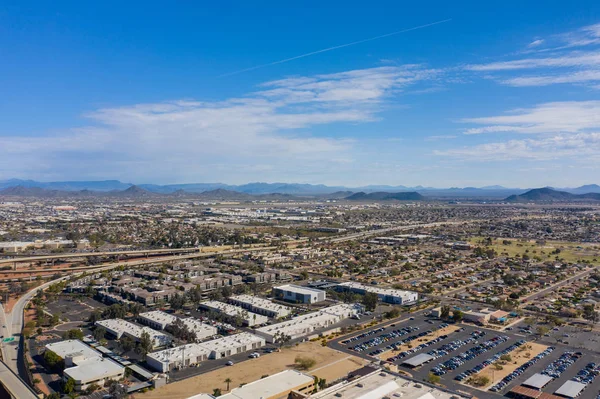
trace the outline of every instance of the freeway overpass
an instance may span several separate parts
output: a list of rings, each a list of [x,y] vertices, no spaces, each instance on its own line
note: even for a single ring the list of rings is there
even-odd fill
[[[0,266],[9,264],[22,263],[27,263],[60,259],[67,259],[91,257],[106,257],[111,256],[115,257],[126,256],[146,256],[166,254],[202,252],[202,248],[194,247],[192,248],[157,249],[151,250],[114,251],[75,253],[68,253],[47,255],[23,257],[19,257],[0,259]]]
[[[0,362],[0,381],[5,388],[14,398],[21,399],[38,399],[37,394],[7,366],[4,362]]]

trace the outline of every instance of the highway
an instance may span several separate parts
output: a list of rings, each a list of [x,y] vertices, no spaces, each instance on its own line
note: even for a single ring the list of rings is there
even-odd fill
[[[55,254],[25,257],[17,256],[13,258],[0,259],[0,266],[9,264],[46,261],[60,259],[67,259],[91,257],[147,256],[152,255],[186,253],[192,253],[213,254],[223,247],[209,246],[207,247],[195,247],[183,248],[161,249],[135,250],[127,251],[114,251],[92,252]],[[455,224],[459,222],[437,222],[426,224],[416,224],[400,226],[396,226],[382,229],[350,234],[335,238],[321,237],[318,241],[333,242],[342,242],[390,232],[394,231],[405,230],[422,227],[433,227],[446,224]],[[267,250],[274,247],[270,247],[265,244],[253,244],[244,250]],[[282,244],[289,246],[307,242],[307,239],[300,239],[286,242]]]
[[[20,379],[4,362],[0,362],[0,380],[6,388],[15,398],[22,399],[38,399],[38,397],[25,382]]]

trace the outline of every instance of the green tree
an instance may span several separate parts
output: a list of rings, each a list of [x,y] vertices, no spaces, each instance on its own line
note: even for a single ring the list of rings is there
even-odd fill
[[[123,336],[120,340],[120,345],[124,352],[127,352],[135,348],[135,343],[131,337],[127,336]]]
[[[147,331],[143,331],[140,337],[140,341],[138,343],[136,347],[136,353],[140,354],[145,360],[146,355],[153,349],[153,344],[152,339]]]
[[[462,321],[464,317],[464,313],[462,311],[458,310],[454,310],[453,313],[452,319],[456,322],[458,322]]]
[[[104,338],[106,333],[106,329],[103,327],[100,326],[96,327],[93,333],[94,338],[98,341],[99,341]]]
[[[80,329],[71,329],[67,331],[66,331],[64,335],[64,338],[67,339],[74,339],[83,340],[84,334],[83,336],[83,331]]]
[[[597,323],[599,319],[599,315],[595,308],[595,304],[585,304],[583,308],[583,315],[582,313],[583,318],[592,323],[593,324]]]
[[[54,371],[59,371],[63,369],[64,369],[64,362],[62,358],[55,353],[49,350],[46,350],[43,355],[44,361],[48,368]]]
[[[297,368],[303,370],[307,370],[311,368],[316,364],[316,360],[312,358],[301,356],[297,356],[294,361]]]
[[[214,389],[213,390],[213,396],[218,397],[222,395],[222,392],[220,388],[216,388]]]
[[[232,379],[228,377],[228,379],[227,377],[224,381],[227,385],[227,389],[225,390],[229,391],[230,389],[230,384],[232,381]]]
[[[368,292],[362,297],[362,302],[365,307],[367,311],[374,311],[376,308],[378,301],[378,296],[376,293]]]
[[[428,374],[427,381],[432,384],[437,384],[439,383],[441,379],[440,376],[434,374],[434,373],[431,372]]]
[[[440,317],[444,319],[445,319],[449,318],[451,309],[450,310],[450,306],[446,305],[443,305],[440,310]]]
[[[75,389],[75,381],[71,378],[68,379],[68,380],[63,383],[63,393],[68,394],[73,393]]]

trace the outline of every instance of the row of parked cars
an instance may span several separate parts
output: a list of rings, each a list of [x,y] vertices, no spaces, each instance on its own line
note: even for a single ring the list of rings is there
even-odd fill
[[[600,366],[593,362],[586,364],[586,367],[580,370],[576,376],[572,378],[572,380],[586,384],[590,384],[600,373]]]
[[[495,336],[493,338],[467,350],[432,368],[432,373],[439,376],[443,375],[451,371],[456,369],[471,360],[480,355],[505,342],[508,340],[508,336]]]
[[[549,355],[556,347],[548,347],[547,349],[525,363],[516,369],[511,373],[505,377],[499,382],[490,388],[490,391],[494,392],[498,392],[505,388],[509,383],[524,373],[523,372],[543,358]]]
[[[365,332],[346,340],[340,342],[344,345],[361,340],[369,336],[371,336],[379,333],[385,330],[385,326],[380,328],[376,329]]]
[[[376,349],[376,350],[369,353],[369,356],[375,356],[390,350],[397,350],[399,347],[419,338],[427,335],[431,333],[431,330],[427,330],[400,340],[383,348]]]
[[[471,333],[471,336],[463,340],[457,340],[447,343],[436,349],[427,352],[428,355],[433,356],[434,359],[436,359],[446,355],[464,346],[475,342],[483,337],[486,333],[478,330]]]
[[[572,365],[582,356],[582,352],[576,352],[568,351],[563,353],[560,357],[548,365],[541,373],[548,376],[553,378],[557,378]]]
[[[393,339],[401,337],[413,332],[419,330],[419,327],[408,326],[400,329],[396,329],[386,333],[377,336],[362,343],[358,344],[350,348],[355,351],[361,352],[366,350],[380,345]]]
[[[455,380],[460,381],[464,380],[471,375],[479,372],[486,367],[499,360],[501,356],[506,355],[510,353],[525,344],[526,340],[520,340],[506,348],[498,352],[493,356],[480,363],[474,367],[462,373],[455,377]]]

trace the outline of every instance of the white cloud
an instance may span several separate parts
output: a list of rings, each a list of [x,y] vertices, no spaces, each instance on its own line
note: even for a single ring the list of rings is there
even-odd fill
[[[542,39],[537,39],[528,44],[527,48],[532,48],[540,46],[544,43],[544,40]]]
[[[539,161],[556,160],[576,160],[585,157],[588,161],[600,159],[600,133],[579,133],[574,135],[564,134],[533,139],[511,140],[504,142],[496,142],[434,152],[436,155],[452,157],[470,161],[502,161],[522,159]]]
[[[532,58],[528,58],[517,60],[506,61],[483,64],[475,64],[466,66],[465,69],[473,71],[505,71],[527,69],[532,69],[556,67],[600,67],[600,51],[596,51],[586,53],[576,52],[554,57]]]
[[[31,137],[3,137],[0,149],[0,169],[7,178],[31,169],[39,175],[45,172],[70,175],[77,172],[80,179],[92,173],[158,181],[173,181],[173,176],[190,181],[211,179],[213,169],[220,168],[220,178],[232,180],[257,179],[246,175],[257,172],[256,165],[273,179],[297,176],[352,161],[354,141],[333,135],[317,137],[306,133],[304,129],[341,123],[363,123],[375,120],[388,97],[410,85],[434,78],[438,72],[415,65],[349,71],[335,74],[292,78],[265,83],[259,91],[240,98],[233,98],[218,102],[191,101],[186,100],[98,109],[86,115],[95,125],[56,134]],[[228,172],[222,172],[223,165],[230,166]]]
[[[598,24],[589,25],[581,28],[573,32],[570,32],[559,36],[559,39],[566,43],[565,46],[576,47],[587,46],[596,44],[600,44],[600,23],[596,23]]]
[[[536,86],[546,86],[554,84],[577,83],[587,83],[600,81],[600,69],[596,70],[589,70],[560,75],[537,76],[521,77],[513,78],[504,80],[503,83],[513,86],[519,87]],[[595,88],[597,87],[593,86],[591,87]]]
[[[518,133],[539,134],[569,132],[573,133],[593,129],[600,129],[600,101],[574,101],[570,102],[553,102],[541,104],[529,109],[517,109],[505,115],[463,119],[462,122],[486,126],[467,129],[464,134],[496,133],[501,132]]]
[[[426,137],[425,141],[432,141],[447,140],[451,140],[457,138],[457,136],[455,135],[434,135],[432,136]]]
[[[472,64],[464,66],[465,70],[475,72],[495,72],[500,75],[492,76],[499,82],[507,85],[520,87],[529,86],[544,86],[556,84],[574,84],[595,87],[600,79],[600,51],[597,47],[600,43],[600,23],[584,27],[568,33],[552,36],[547,39],[538,39],[532,42],[527,46],[528,50],[521,53],[521,57],[514,59],[481,64]],[[518,71],[535,71],[535,75],[523,75]],[[533,53],[539,55],[536,57],[528,56],[523,58],[524,53],[529,54]],[[511,76],[505,76],[511,72]]]

